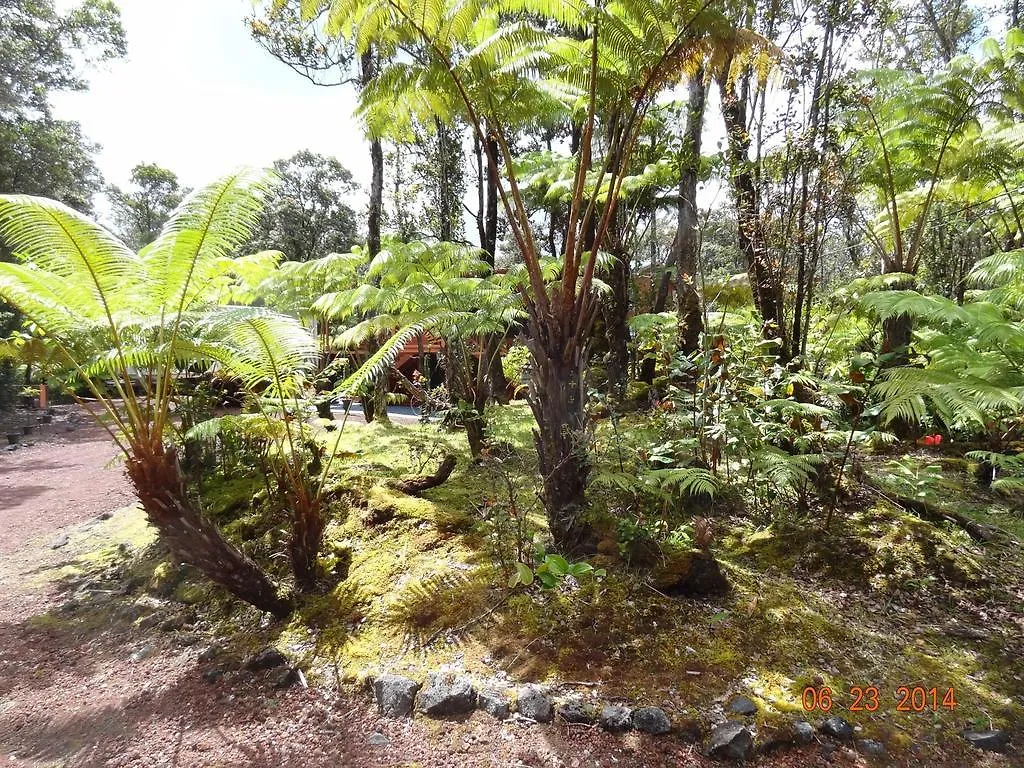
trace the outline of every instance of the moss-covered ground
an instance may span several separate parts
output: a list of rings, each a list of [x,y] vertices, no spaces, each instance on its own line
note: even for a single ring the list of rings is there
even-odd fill
[[[944,742],[965,727],[1019,727],[1024,697],[1024,555],[1020,545],[1021,509],[973,486],[967,466],[926,456],[910,457],[908,467],[938,460],[942,472],[930,474],[935,498],[1006,533],[981,545],[957,527],[933,525],[866,491],[839,508],[829,531],[822,531],[820,515],[754,521],[737,498],[702,509],[716,529],[711,548],[733,587],[727,596],[700,600],[668,597],[657,587],[658,562],[626,563],[627,547],[603,547],[593,562],[607,571],[602,578],[565,579],[554,589],[507,585],[518,544],[529,550],[544,537],[527,408],[521,403],[492,414],[493,454],[480,463],[470,462],[463,434],[428,426],[352,425],[320,435],[335,455],[329,494],[331,515],[324,551],[325,587],[307,599],[289,622],[271,626],[197,579],[174,579],[165,564],[151,575],[151,587],[198,606],[242,652],[270,640],[300,659],[311,675],[328,683],[351,683],[382,670],[419,674],[447,663],[486,678],[503,671],[514,679],[594,685],[606,695],[664,706],[679,721],[705,722],[740,692],[756,700],[762,734],[792,718],[819,719],[821,711],[805,712],[806,689],[831,689],[832,709],[897,751],[913,742]],[[229,532],[260,557],[283,560],[282,523],[261,513],[262,479],[235,475],[229,479],[211,476],[203,486],[203,501]],[[595,438],[607,446],[598,463],[615,463],[652,437],[643,416],[617,424],[601,422]],[[432,472],[448,451],[459,457],[451,479],[417,499],[392,488],[396,478]],[[611,494],[595,492],[592,504],[608,521]],[[891,458],[867,457],[864,471],[880,472]],[[911,693],[917,687],[927,694],[923,709]],[[904,686],[910,711],[899,710]],[[855,687],[866,691],[857,710]]]

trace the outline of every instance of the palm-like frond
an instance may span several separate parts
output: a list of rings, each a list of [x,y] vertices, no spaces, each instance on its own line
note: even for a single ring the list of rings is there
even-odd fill
[[[424,331],[428,323],[413,323],[400,329],[393,335],[356,371],[346,379],[337,387],[337,391],[344,393],[355,393],[364,389],[366,385],[379,377],[387,375],[404,346],[411,340]]]
[[[140,254],[144,263],[149,305],[163,307],[170,317],[174,317],[208,293],[214,281],[232,268],[230,255],[247,240],[253,228],[257,223],[273,176],[267,171],[243,169],[194,192],[184,200],[168,222],[155,242],[145,248]]]
[[[8,300],[21,307],[26,314],[34,318],[38,315],[40,326],[53,322],[63,325],[66,313],[109,319],[125,305],[125,284],[137,269],[138,261],[134,253],[109,232],[80,213],[54,201],[43,198],[17,195],[0,195],[0,237],[24,265],[0,263],[0,279],[5,279],[6,290],[13,294]]]
[[[684,495],[700,495],[705,494],[713,496],[720,490],[720,480],[712,471],[696,467],[680,467],[646,470],[643,474],[643,481],[648,485],[665,490],[677,492]]]
[[[277,399],[294,398],[301,392],[304,382],[303,375],[309,371],[315,362],[317,351],[313,338],[294,317],[255,307],[217,307],[204,311],[202,342],[195,349],[241,379],[244,388],[252,392],[268,385]]]
[[[754,471],[781,490],[794,490],[813,479],[819,465],[826,461],[826,457],[820,454],[791,454],[769,447],[754,458]]]

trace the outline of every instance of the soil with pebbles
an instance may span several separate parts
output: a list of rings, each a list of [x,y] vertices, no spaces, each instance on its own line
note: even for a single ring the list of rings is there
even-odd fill
[[[639,767],[712,765],[676,736],[611,735],[586,725],[498,723],[480,711],[462,720],[382,720],[367,694],[297,686],[282,691],[272,687],[273,672],[232,671],[211,684],[201,674],[216,664],[197,660],[203,646],[149,622],[143,630],[119,600],[116,583],[97,591],[96,603],[68,609],[67,583],[51,576],[82,552],[97,516],[131,502],[132,496],[119,465],[110,465],[117,452],[103,430],[83,426],[70,432],[60,420],[32,438],[35,444],[0,456],[0,766],[141,768],[147,766],[297,768],[352,766],[484,766]],[[756,764],[773,766],[866,765],[864,758],[844,749],[825,757],[816,746],[762,759]],[[989,764],[984,756],[965,764],[963,756],[951,756],[948,765]],[[921,765],[919,755],[897,764]],[[70,540],[54,548],[64,533]]]

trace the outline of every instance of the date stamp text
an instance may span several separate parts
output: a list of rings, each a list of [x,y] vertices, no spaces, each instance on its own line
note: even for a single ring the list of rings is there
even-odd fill
[[[954,687],[947,687],[899,686],[891,698],[895,703],[895,710],[899,712],[938,712],[942,710],[955,710],[957,705]],[[847,709],[852,712],[860,711],[875,712],[882,706],[885,698],[877,686],[851,686],[845,694],[852,700]],[[802,704],[805,711],[828,713],[837,705],[837,693],[827,686],[818,687],[810,686],[803,689]]]

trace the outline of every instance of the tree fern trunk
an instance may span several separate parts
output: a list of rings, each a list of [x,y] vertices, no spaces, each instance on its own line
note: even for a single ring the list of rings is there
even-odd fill
[[[176,450],[159,444],[152,452],[136,452],[127,458],[127,472],[150,522],[156,527],[162,540],[184,561],[195,567],[214,582],[228,590],[234,596],[278,617],[286,617],[291,611],[291,603],[282,597],[268,576],[260,567],[224,538],[218,529],[188,499]]]
[[[884,319],[882,325],[883,336],[881,349],[881,353],[887,356],[881,363],[881,367],[886,368],[906,365],[909,361],[909,351],[913,334],[913,321],[909,313]],[[913,281],[911,280],[892,286],[892,290],[910,290],[914,288]],[[886,269],[886,272],[899,271]]]
[[[586,441],[586,420],[584,379],[587,355],[587,345],[580,335],[569,330],[562,336],[563,325],[551,322],[543,330],[533,321],[529,343],[532,354],[532,375],[529,401],[538,425],[534,433],[543,485],[543,498],[550,530],[558,550],[568,553],[584,550],[590,545],[591,531],[584,518],[585,491],[590,469]]]
[[[311,592],[316,588],[319,576],[318,558],[322,543],[326,521],[319,498],[303,498],[290,511],[292,518],[292,534],[289,549],[296,584],[302,592]]]

